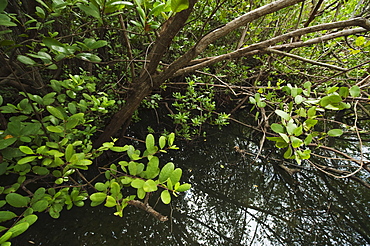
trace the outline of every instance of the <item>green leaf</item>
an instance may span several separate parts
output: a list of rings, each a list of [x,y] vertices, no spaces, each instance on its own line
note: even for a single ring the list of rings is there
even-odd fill
[[[83,11],[88,15],[90,15],[96,18],[96,19],[101,20],[100,12],[98,8],[93,4],[91,4],[88,6],[81,4],[77,4],[78,8],[79,8]]]
[[[289,143],[290,141],[288,136],[287,135],[283,133],[279,133],[279,134],[286,143]]]
[[[96,193],[92,193],[94,194],[90,195],[90,200],[93,202],[102,202],[106,199],[107,195],[107,194],[102,192],[98,192]]]
[[[31,162],[37,158],[37,156],[28,156],[23,158],[19,160],[18,160],[17,164],[21,165]]]
[[[343,134],[343,130],[339,129],[333,129],[329,131],[328,132],[327,134],[332,137],[337,137],[342,135]]]
[[[291,143],[293,148],[297,148],[301,146],[303,142],[302,140],[296,137],[292,136],[290,137]]]
[[[351,96],[354,97],[359,97],[361,93],[361,91],[359,87],[360,86],[355,85],[351,87],[349,91]]]
[[[66,124],[66,129],[69,130],[74,128],[79,124],[80,120],[76,118],[69,117]]]
[[[76,57],[81,59],[84,60],[94,62],[100,62],[101,60],[101,58],[94,54],[90,53],[80,53],[76,55]]]
[[[4,11],[8,3],[8,0],[0,0],[0,12]]]
[[[174,164],[171,162],[167,163],[161,170],[159,175],[159,179],[160,183],[162,183],[166,181],[170,176],[171,174],[174,170]]]
[[[298,127],[297,126],[293,121],[294,120],[290,120],[287,124],[286,128],[287,132],[289,135],[293,135],[294,130]]]
[[[26,56],[22,55],[18,55],[17,58],[17,60],[27,65],[32,65],[36,64],[36,62],[30,58]]]
[[[9,205],[13,206],[14,207],[20,208],[21,207],[26,207],[28,204],[31,198],[23,196],[17,193],[10,193],[6,195],[5,199]]]
[[[110,191],[113,196],[116,197],[121,193],[121,189],[120,185],[116,182],[112,182],[110,186],[111,187]]]
[[[111,196],[107,196],[106,203],[105,202],[104,206],[109,207],[113,207],[117,205],[116,199],[115,198]]]
[[[163,190],[161,193],[161,199],[164,204],[169,204],[171,201],[171,196],[168,190]]]
[[[8,246],[2,243],[4,243],[9,240],[12,236],[13,233],[8,231],[6,233],[0,237],[0,242],[1,246]]]
[[[123,152],[128,150],[128,146],[126,145],[122,147],[117,146],[111,147],[110,150],[117,152]]]
[[[153,135],[152,134],[148,134],[146,138],[145,144],[146,142],[146,148],[150,155],[151,154],[152,154],[156,152],[155,145],[155,140]]]
[[[137,195],[139,199],[143,199],[145,197],[146,193],[143,189],[144,188],[138,188],[137,191]]]
[[[17,138],[12,137],[10,138],[4,139],[0,139],[0,150],[4,149],[11,145],[15,142],[16,142]]]
[[[40,175],[48,175],[50,173],[49,169],[45,167],[35,166],[31,168],[33,169],[32,170],[35,174]]]
[[[36,154],[34,152],[30,147],[26,146],[19,146],[20,151],[26,154]]]
[[[150,179],[146,181],[143,186],[143,190],[146,192],[153,192],[157,190],[158,189],[157,184],[152,180]]]
[[[298,104],[302,103],[305,99],[303,96],[299,95],[297,95],[294,99],[296,104]]]
[[[334,94],[332,95],[326,96],[321,99],[320,102],[320,106],[325,107],[331,104],[337,104],[341,102],[342,100],[342,98],[338,95]]]
[[[11,21],[10,20],[6,15],[2,14],[0,14],[0,25],[5,26],[17,26],[17,24]]]
[[[68,162],[72,159],[71,158],[75,153],[74,146],[72,144],[68,144],[68,145],[65,151],[65,157],[67,162]]]
[[[132,161],[130,162],[129,163],[128,167],[129,171],[130,175],[131,175],[135,176],[137,173],[137,163]]]
[[[180,181],[182,174],[182,170],[183,169],[177,168],[171,173],[169,178],[170,178],[173,184],[175,184]]]
[[[0,211],[0,222],[3,222],[14,218],[18,216],[14,213],[10,211]]]
[[[154,178],[158,175],[160,171],[159,166],[159,158],[155,156],[152,156],[152,157],[149,162],[148,162],[146,171],[145,172],[145,178],[150,179]]]
[[[301,124],[300,126],[295,128],[293,132],[293,133],[295,136],[299,136],[303,134],[303,128]]]
[[[165,147],[166,143],[166,137],[165,136],[161,136],[159,139],[159,145],[160,149],[163,149]]]
[[[50,49],[62,53],[66,55],[70,55],[70,52],[66,49],[65,45],[61,43],[55,39],[53,38],[47,37],[45,38],[44,38],[42,42]]]
[[[19,224],[17,224],[9,229],[8,232],[12,232],[12,238],[13,238],[20,235],[21,234],[26,231],[29,227],[29,223],[27,222],[23,222]]]
[[[32,205],[32,209],[36,212],[40,212],[44,211],[48,208],[49,204],[47,200],[40,200],[38,201]]]
[[[187,0],[171,0],[171,10],[176,13],[177,12],[179,12],[188,8],[189,6],[189,1]]]
[[[97,49],[105,46],[109,43],[108,42],[103,40],[99,40],[93,43],[88,47],[91,49]]]
[[[103,183],[99,182],[98,182],[94,185],[95,189],[97,189],[99,191],[105,191],[107,189],[107,185]]]
[[[304,141],[305,146],[306,145],[309,145],[312,141],[313,137],[312,134],[308,134]]]
[[[16,223],[19,224],[25,222],[26,222],[30,225],[34,224],[37,220],[38,219],[37,215],[33,214],[30,214],[26,216]]]
[[[284,158],[287,159],[288,159],[292,156],[293,152],[292,148],[289,146],[285,152],[284,154]]]
[[[348,87],[340,87],[339,91],[339,95],[343,98],[347,98],[349,94],[349,90]]]
[[[64,120],[66,119],[63,113],[58,109],[52,106],[48,106],[46,107],[48,111],[48,112],[57,118],[62,119],[60,120]]]
[[[275,110],[275,113],[284,119],[288,121],[289,120],[291,119],[290,115],[287,113],[281,110]]]
[[[285,127],[280,124],[274,123],[272,125],[271,123],[271,128],[274,132],[279,133],[285,133]]]
[[[191,188],[191,184],[186,183],[181,185],[176,189],[176,191],[181,192],[183,192],[189,190]]]
[[[175,134],[174,133],[170,133],[168,136],[167,142],[168,140],[168,146],[172,146],[174,142],[175,136]]]
[[[48,131],[56,133],[60,133],[64,132],[64,128],[61,126],[48,126],[46,127]]]
[[[132,187],[138,189],[143,187],[145,183],[145,181],[140,179],[136,179],[132,181],[131,184]]]

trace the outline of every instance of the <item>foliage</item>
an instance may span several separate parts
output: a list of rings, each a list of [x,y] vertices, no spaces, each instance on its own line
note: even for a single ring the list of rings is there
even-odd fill
[[[214,100],[214,91],[212,85],[197,89],[196,83],[202,78],[194,77],[187,80],[188,85],[185,94],[178,92],[172,93],[176,101],[172,104],[177,112],[169,115],[174,121],[174,123],[180,126],[176,133],[181,136],[190,139],[194,136],[202,134],[205,135],[205,131],[202,131],[202,125],[208,121],[209,122],[214,125],[220,126],[224,126],[228,124],[228,115],[224,113],[219,114],[215,117],[213,114],[216,108],[216,104]]]
[[[324,93],[320,96],[313,97],[312,84],[309,82],[304,83],[302,88],[288,84],[284,86],[280,85],[281,80],[277,87],[273,88],[260,89],[267,92],[262,94],[256,93],[255,97],[250,97],[250,102],[261,108],[266,107],[268,102],[272,108],[275,104],[277,107],[274,112],[280,118],[276,123],[272,123],[270,127],[272,131],[278,134],[278,137],[267,137],[268,140],[274,141],[277,148],[287,148],[284,154],[284,158],[289,159],[294,159],[300,164],[302,160],[310,158],[311,151],[308,147],[313,141],[319,144],[327,137],[337,137],[343,134],[343,129],[330,129],[327,133],[314,128],[319,122],[317,118],[324,115],[326,111],[338,111],[350,108],[352,106],[344,101],[351,95],[352,98],[360,96],[360,90],[358,86],[352,86],[351,88],[334,86],[326,88]],[[351,130],[351,127],[342,124],[344,130]]]
[[[5,66],[0,68],[1,83],[19,89],[21,97],[0,97],[2,113],[8,116],[0,119],[5,128],[0,137],[0,149],[3,160],[0,165],[0,174],[7,177],[7,183],[0,190],[3,195],[1,217],[6,223],[18,218],[15,224],[2,228],[4,233],[0,240],[1,244],[26,230],[36,219],[34,212],[48,211],[51,216],[57,218],[64,207],[82,206],[89,197],[93,206],[104,203],[107,207],[116,207],[116,214],[122,216],[124,207],[133,202],[134,194],[123,195],[122,191],[135,189],[136,197],[145,200],[146,194],[162,188],[161,196],[163,203],[169,203],[172,195],[191,187],[186,184],[180,185],[181,170],[168,163],[161,168],[156,153],[175,148],[172,133],[161,137],[156,147],[153,135],[146,136],[146,149],[143,153],[130,145],[117,147],[110,140],[122,126],[127,128],[132,118],[137,119],[139,105],[155,110],[161,101],[169,99],[157,92],[169,80],[174,84],[185,77],[187,82],[186,92],[179,86],[174,89],[171,116],[176,126],[176,133],[188,139],[198,135],[204,135],[204,123],[220,126],[228,125],[231,113],[244,108],[249,99],[255,119],[259,123],[256,128],[262,133],[261,148],[265,137],[274,142],[276,147],[284,150],[283,157],[299,162],[309,161],[315,149],[324,146],[333,138],[355,133],[360,143],[363,130],[358,127],[357,106],[366,103],[361,109],[363,115],[368,116],[366,92],[368,75],[367,63],[370,42],[364,33],[370,28],[367,19],[351,17],[366,16],[366,12],[357,1],[276,1],[212,1],[208,2],[192,0],[135,0],[131,2],[114,0],[60,0],[14,1],[0,0],[0,61]],[[104,167],[105,180],[90,186],[81,172],[91,170],[93,160],[106,150],[127,153],[128,160]],[[217,113],[217,101],[227,97],[229,102],[239,102],[230,113]],[[43,187],[30,191],[26,185],[41,179],[52,182],[52,188]],[[224,88],[226,97],[215,98],[215,84],[201,82],[208,80],[206,76],[218,79],[217,88]],[[23,209],[22,215],[6,210],[7,206]],[[345,113],[353,118],[347,122],[340,116]],[[367,168],[361,158],[360,168]],[[96,141],[97,133],[106,126]],[[19,193],[21,187],[29,194]]]
[[[0,211],[0,222],[14,222],[0,228],[4,233],[0,239],[1,244],[22,233],[37,220],[37,212],[48,212],[52,218],[58,218],[65,207],[69,211],[73,206],[82,207],[87,199],[91,199],[91,206],[96,206],[105,202],[106,207],[116,207],[115,215],[123,216],[123,209],[127,206],[129,201],[137,198],[142,199],[149,193],[162,189],[161,196],[163,203],[169,204],[171,200],[171,194],[177,196],[178,192],[186,191],[190,188],[190,184],[180,184],[182,170],[174,167],[174,163],[168,163],[161,168],[159,164],[159,158],[154,155],[161,152],[166,153],[168,149],[177,149],[173,143],[175,137],[174,133],[159,138],[157,148],[153,134],[149,134],[146,139],[146,150],[142,153],[131,145],[120,147],[114,145],[114,141],[105,143],[99,149],[93,149],[91,137],[96,131],[100,116],[107,113],[110,107],[114,106],[115,100],[107,100],[107,95],[95,91],[95,78],[90,76],[70,75],[70,79],[61,81],[51,80],[50,87],[54,90],[44,96],[22,93],[24,99],[15,105],[9,103],[1,108],[1,113],[12,114],[6,129],[0,135],[0,151],[2,159],[0,166],[0,175],[8,180],[8,184],[0,187],[2,197],[1,206],[4,210]],[[90,170],[94,159],[107,150],[118,152],[125,152],[130,160],[112,164],[108,168],[104,168],[105,182],[96,182],[92,190],[86,186],[91,184],[80,171]],[[41,186],[34,191],[27,188],[27,184],[41,180],[48,182],[50,186]],[[136,195],[125,195],[129,190],[130,186],[137,189]],[[11,213],[12,207],[21,209]]]

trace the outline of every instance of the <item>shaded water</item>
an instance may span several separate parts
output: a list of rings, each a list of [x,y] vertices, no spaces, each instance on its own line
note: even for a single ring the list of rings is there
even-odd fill
[[[124,218],[120,218],[113,215],[114,210],[100,206],[95,208],[87,206],[83,208],[74,208],[70,211],[64,211],[59,219],[55,220],[44,214],[39,216],[39,220],[23,235],[17,238],[13,245],[59,245],[63,246],[98,245],[175,245],[370,245],[370,228],[369,211],[370,191],[351,181],[332,179],[308,167],[291,176],[278,166],[279,162],[274,159],[274,149],[266,148],[261,154],[270,158],[260,158],[255,161],[255,155],[258,151],[258,137],[248,130],[238,125],[233,125],[209,134],[207,139],[196,141],[166,155],[161,160],[162,165],[170,160],[183,169],[183,182],[190,182],[193,188],[173,201],[170,206],[159,203],[154,207],[163,214],[169,216],[170,220],[164,223],[159,222],[144,212],[132,207],[126,208]],[[235,145],[248,152],[242,154],[235,151]],[[155,204],[158,198],[152,197],[150,203]]]

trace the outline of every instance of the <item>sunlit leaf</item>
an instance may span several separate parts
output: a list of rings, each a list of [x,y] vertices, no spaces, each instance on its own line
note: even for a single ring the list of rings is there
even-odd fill
[[[189,190],[191,188],[191,184],[186,183],[181,185],[176,189],[176,191],[181,192],[183,192]]]
[[[96,193],[92,193],[94,194],[90,195],[90,200],[94,202],[102,202],[106,199],[107,195],[107,194],[102,192],[98,192]]]
[[[141,179],[136,179],[131,182],[131,186],[134,188],[142,188],[144,185],[145,181]]]
[[[50,114],[51,114],[57,118],[62,119],[60,120],[65,120],[65,116],[64,115],[59,109],[52,106],[47,106],[46,108]]]
[[[339,129],[333,129],[329,131],[328,132],[327,134],[332,137],[337,137],[342,135],[343,134],[343,130]]]
[[[360,90],[359,86],[355,85],[356,86],[352,86],[349,91],[351,96],[354,97],[359,97],[360,95],[361,90]]]
[[[153,192],[157,190],[158,189],[157,184],[152,180],[150,179],[146,181],[143,186],[143,190],[146,192]]]
[[[171,162],[167,163],[161,170],[159,176],[159,180],[161,183],[166,181],[169,178],[171,174],[174,170],[174,164]]]
[[[281,110],[275,110],[275,113],[281,117],[286,120],[289,120],[291,118],[289,114]]]
[[[30,198],[28,197],[23,196],[17,193],[10,193],[6,195],[5,199],[8,204],[14,207],[20,208],[21,207],[25,207],[27,206],[29,201],[30,201]]]
[[[107,196],[106,200],[106,204],[105,202],[104,206],[109,207],[113,207],[117,205],[117,203],[114,197],[110,196]]]
[[[168,190],[163,190],[161,193],[161,199],[164,204],[169,204],[171,201],[171,196]]]
[[[37,156],[29,156],[25,157],[17,161],[17,164],[21,165],[31,162],[37,158]]]
[[[26,231],[29,227],[29,223],[27,222],[24,222],[17,224],[9,229],[8,232],[12,232],[12,238],[13,238],[21,234]]]
[[[22,55],[18,55],[17,58],[17,60],[27,65],[32,65],[36,64],[36,62],[30,58],[26,56]]]
[[[3,222],[14,218],[18,216],[14,213],[10,211],[0,211],[0,222]]]

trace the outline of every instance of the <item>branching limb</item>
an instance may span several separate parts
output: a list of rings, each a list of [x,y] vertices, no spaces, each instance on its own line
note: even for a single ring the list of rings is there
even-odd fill
[[[292,54],[274,49],[270,48],[266,48],[265,51],[277,54],[284,56],[290,57],[294,59],[300,60],[304,62],[316,65],[330,68],[335,70],[344,71],[348,71],[346,70],[348,69],[337,66],[329,64],[316,61],[310,59],[304,58],[300,56]]]

